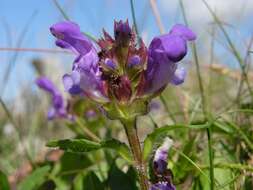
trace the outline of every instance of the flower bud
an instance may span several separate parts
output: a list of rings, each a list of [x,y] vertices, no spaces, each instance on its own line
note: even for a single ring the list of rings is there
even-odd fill
[[[132,31],[129,25],[128,20],[125,22],[124,23],[121,19],[119,22],[115,21],[114,24],[114,36],[117,44],[122,45],[124,47],[128,46],[129,43],[131,38],[132,38]]]
[[[136,55],[135,55],[131,57],[130,57],[128,61],[128,65],[126,65],[130,68],[136,68],[142,65],[139,64],[141,64],[141,60],[140,56]]]

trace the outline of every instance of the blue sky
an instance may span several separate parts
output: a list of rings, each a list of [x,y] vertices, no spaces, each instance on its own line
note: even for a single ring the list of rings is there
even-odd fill
[[[29,25],[28,30],[22,42],[21,47],[32,48],[55,48],[54,41],[48,30],[50,26],[58,21],[64,19],[55,6],[52,0],[44,0],[40,1],[32,0],[0,0],[0,47],[16,47],[21,34],[34,12],[38,13],[33,18]],[[111,33],[113,29],[113,20],[124,19],[128,18],[132,24],[131,12],[129,0],[57,0],[63,6],[70,18],[81,26],[82,30],[91,34],[97,37],[101,36],[101,29],[104,28]],[[4,96],[6,98],[14,96],[21,85],[33,81],[35,76],[32,69],[29,64],[32,58],[39,57],[49,56],[49,55],[34,53],[19,53],[18,57],[13,68]],[[139,27],[140,33],[147,37],[147,42],[154,36],[160,34],[157,27],[149,5],[149,0],[135,0],[135,5],[137,20]],[[169,29],[175,22],[182,22],[180,11],[177,0],[158,0],[158,7],[161,12],[162,20],[166,29]],[[202,12],[208,15],[207,11],[200,7],[198,0],[191,0],[190,4],[186,1],[186,8],[189,13],[189,17],[192,22],[193,27],[202,37],[202,32],[206,30],[204,23],[208,23],[209,21]],[[243,11],[247,13],[243,19],[239,21],[240,25],[236,25],[240,30],[240,35],[246,39],[252,35],[253,27],[253,23],[249,23],[249,19],[252,14],[248,11]],[[0,60],[1,64],[0,73],[0,86],[2,89],[2,80],[11,56],[13,55],[13,52],[6,52],[0,51]],[[227,15],[230,11],[226,11],[226,4],[220,4],[228,0],[210,0],[211,5],[218,6],[218,11],[224,14],[224,18],[229,18],[228,21],[233,21],[233,17]],[[241,39],[238,40],[236,32],[231,33],[240,44]],[[218,50],[222,55],[225,51],[220,47]],[[202,10],[201,15],[197,15],[195,12]],[[54,57],[61,58],[61,54],[54,55]],[[236,1],[230,0],[231,4]]]

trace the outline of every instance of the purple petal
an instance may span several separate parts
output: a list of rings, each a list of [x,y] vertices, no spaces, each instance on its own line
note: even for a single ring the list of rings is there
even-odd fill
[[[55,118],[56,116],[56,110],[52,107],[51,107],[48,112],[47,116],[48,120],[51,120]]]
[[[155,154],[154,159],[154,163],[155,169],[158,173],[162,173],[161,174],[165,172],[167,168],[167,164],[168,152],[170,148],[171,147],[173,142],[170,138],[166,138],[164,141],[164,142],[161,147],[158,148]]]
[[[77,70],[79,69],[87,71],[92,70],[95,72],[99,71],[98,67],[99,69],[98,63],[99,59],[96,51],[94,50],[96,49],[91,49],[87,54],[78,56],[74,62],[73,69],[71,70]]]
[[[88,71],[81,71],[80,74],[81,77],[80,82],[80,88],[91,98],[96,101],[101,102],[108,102],[108,98],[105,95],[103,90],[103,86],[102,81],[100,77],[101,76],[96,76],[95,73]]]
[[[57,23],[50,27],[50,30],[53,35],[57,38],[56,45],[62,48],[66,48],[76,52],[83,55],[90,51],[93,47],[92,43],[90,41],[86,36],[82,34],[78,25],[72,22],[59,22],[61,23]]]
[[[53,105],[55,109],[59,109],[65,106],[64,105],[63,97],[59,94],[60,95],[54,95],[52,98]]]
[[[54,85],[49,79],[45,77],[42,77],[36,80],[36,84],[41,88],[50,93],[51,97],[51,107],[48,112],[48,114],[47,116],[49,120],[53,119],[57,117],[66,118],[67,116],[67,112],[64,104],[64,100],[62,96],[58,90]]]
[[[145,93],[154,93],[162,88],[167,85],[167,84],[171,79],[174,74],[175,70],[176,70],[177,66],[174,62],[170,61],[167,56],[162,52],[158,52],[158,51],[153,53],[153,57],[149,57],[147,70],[145,74],[146,74],[146,78],[147,80],[145,88]],[[159,61],[159,62],[157,61],[158,59]]]
[[[58,90],[52,82],[51,80],[50,80],[46,77],[41,77],[37,79],[36,82],[36,83],[38,86],[39,87],[44,90],[48,92],[52,95],[59,94],[59,91]]]
[[[148,60],[147,69],[145,72],[145,79],[146,79],[144,87],[144,92],[149,94],[158,92],[165,87],[170,82],[174,84],[181,84],[184,80],[184,74],[182,70],[177,70],[177,63],[184,58],[187,52],[187,40],[193,40],[197,37],[191,30],[186,27],[182,25],[175,25],[169,34],[162,35],[157,37],[153,39],[148,49]]]
[[[78,86],[79,85],[82,91],[87,95],[94,100],[101,102],[106,102],[109,100],[108,99],[105,95],[104,89],[103,86],[103,82],[101,78],[101,72],[98,65],[98,57],[96,53],[96,52],[91,51],[85,55],[78,58],[74,64],[73,68],[73,72],[77,72],[78,73],[80,77]],[[67,84],[69,85],[69,80]]]
[[[160,36],[159,38],[155,38],[154,41],[159,41],[154,43],[158,43],[160,45],[159,48],[158,48],[153,51],[161,51],[165,53],[171,61],[175,62],[179,62],[185,56],[187,52],[186,40],[176,35],[167,34],[167,35]]]
[[[65,90],[69,92],[71,94],[76,95],[81,93],[82,91],[79,85],[80,85],[80,76],[79,72],[75,71],[73,71],[71,75],[67,74],[66,73],[63,77],[63,82]]]
[[[174,185],[167,182],[159,182],[153,185],[152,186],[150,189],[151,190],[176,190],[175,186]]]
[[[185,69],[183,67],[179,67],[175,72],[170,82],[171,83],[175,85],[179,85],[183,83],[185,79],[186,75],[187,74]]]
[[[113,70],[116,69],[116,65],[113,60],[106,58],[104,64],[105,62],[105,65],[109,68]]]
[[[133,55],[135,56],[130,57],[128,61],[128,67],[131,67],[129,68],[139,66],[141,62],[141,58],[137,55]]]
[[[180,24],[177,24],[171,29],[170,34],[171,34],[180,36],[187,40],[192,41],[196,39],[196,35],[192,30],[185,26]]]

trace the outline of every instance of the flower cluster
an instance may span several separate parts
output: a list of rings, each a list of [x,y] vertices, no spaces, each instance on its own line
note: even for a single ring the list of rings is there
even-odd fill
[[[53,25],[50,29],[51,33],[56,37],[56,45],[62,48],[72,51],[76,56],[73,64],[72,73],[63,75],[63,81],[66,91],[73,95],[77,95],[86,96],[95,101],[104,104],[113,102],[119,105],[131,105],[138,99],[147,100],[159,94],[166,86],[169,83],[176,85],[181,84],[184,80],[186,73],[183,67],[178,67],[178,62],[183,59],[187,52],[187,41],[195,40],[196,36],[192,31],[183,25],[175,25],[169,33],[154,38],[148,48],[145,45],[142,41],[137,45],[136,35],[127,22],[120,21],[114,23],[114,37],[110,36],[106,31],[103,31],[104,37],[100,39],[95,43],[89,40],[86,36],[82,34],[78,25],[72,22],[61,22]]]

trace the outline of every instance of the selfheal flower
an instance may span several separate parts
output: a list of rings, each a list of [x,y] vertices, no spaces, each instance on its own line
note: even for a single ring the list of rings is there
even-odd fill
[[[164,141],[164,142],[157,150],[154,157],[154,168],[157,173],[162,174],[166,171],[167,167],[168,152],[173,143],[173,142],[170,138],[166,138]]]
[[[182,25],[177,25],[173,27],[169,34],[162,35],[153,39],[148,49],[140,38],[138,45],[135,32],[130,27],[128,21],[114,21],[114,37],[105,31],[103,31],[103,37],[96,42],[96,47],[86,36],[82,34],[78,25],[71,22],[61,22],[54,25],[50,28],[51,33],[57,38],[56,43],[57,46],[70,50],[76,54],[71,73],[63,75],[63,81],[66,91],[73,95],[84,95],[89,97],[97,102],[101,103],[103,108],[115,119],[119,119],[124,116],[120,110],[116,111],[119,108],[124,109],[128,108],[134,110],[131,115],[144,115],[147,111],[147,104],[149,99],[163,90],[169,82],[176,85],[183,83],[186,74],[185,70],[176,64],[186,55],[187,49],[186,43],[196,38],[195,34],[189,29]]]
[[[58,89],[55,86],[48,78],[44,77],[41,77],[36,80],[36,84],[42,89],[48,92],[51,96],[52,105],[48,112],[48,119],[53,119],[57,117],[64,118],[68,117],[67,116],[67,113],[64,105],[64,101],[62,96]]]
[[[187,52],[187,41],[191,41],[196,39],[196,35],[188,28],[182,25],[175,25],[169,33],[154,38],[151,43],[148,49],[148,58],[147,69],[145,72],[145,81],[146,79],[144,91],[146,94],[150,94],[158,92],[162,89],[166,87],[169,82],[176,85],[180,84],[184,81],[185,73],[182,73],[182,69],[177,71],[178,67],[177,61],[178,62],[183,59]]]
[[[63,77],[63,81],[65,89],[71,94],[80,94],[82,93],[93,99],[97,101],[104,102],[108,101],[103,88],[103,82],[101,79],[101,73],[99,69],[97,52],[91,41],[87,37],[82,34],[78,25],[74,23],[70,22],[61,22],[54,25],[50,28],[51,33],[57,38],[56,43],[57,46],[68,49],[72,51],[77,54],[77,56],[74,62],[71,74],[65,74]]]
[[[151,186],[150,190],[174,190],[176,189],[174,185],[172,183],[172,171],[167,168],[168,162],[167,163],[168,157],[168,152],[173,143],[173,142],[170,138],[166,138],[164,141],[164,142],[157,150],[154,157],[153,164],[153,168],[155,179],[155,183]]]

